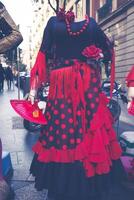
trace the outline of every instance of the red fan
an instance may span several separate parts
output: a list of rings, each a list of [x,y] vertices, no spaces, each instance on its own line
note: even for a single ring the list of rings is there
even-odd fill
[[[47,122],[47,121],[44,116],[42,112],[39,108],[37,104],[37,102],[32,105],[30,101],[26,100],[10,100],[10,102],[14,110],[23,118],[29,121],[34,123],[41,124],[45,125]]]

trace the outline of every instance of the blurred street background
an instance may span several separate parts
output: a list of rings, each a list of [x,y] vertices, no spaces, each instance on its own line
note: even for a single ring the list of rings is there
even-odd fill
[[[0,61],[5,71],[9,66],[14,80],[11,83],[11,87],[8,86],[5,79],[4,86],[4,90],[0,92],[0,137],[2,141],[3,150],[10,152],[13,169],[13,175],[10,183],[15,191],[15,200],[45,200],[47,197],[47,191],[37,192],[34,188],[34,179],[29,173],[29,167],[33,157],[32,146],[36,141],[39,135],[39,131],[29,131],[24,128],[24,122],[22,118],[15,113],[10,104],[10,99],[22,99],[29,90],[30,71],[34,63],[42,39],[43,31],[48,19],[54,14],[53,11],[48,4],[48,0],[25,0],[21,1],[15,0],[10,1],[8,0],[2,0],[2,1],[18,26],[24,38],[24,40],[20,46],[9,51],[5,54],[0,55]],[[123,90],[127,91],[125,80],[126,75],[134,64],[134,0],[67,0],[67,9],[73,9],[77,18],[84,17],[85,13],[94,18],[105,32],[114,45],[116,56],[116,82],[120,84]],[[126,106],[119,97],[118,101],[121,107],[121,113],[119,121],[115,125],[115,129],[118,137],[125,131],[134,131],[134,117],[128,114]],[[110,200],[134,200],[134,188],[133,191],[122,190],[113,195]],[[55,0],[51,0],[53,6],[55,4]],[[60,0],[61,4],[64,0]],[[103,76],[105,78],[104,73]]]

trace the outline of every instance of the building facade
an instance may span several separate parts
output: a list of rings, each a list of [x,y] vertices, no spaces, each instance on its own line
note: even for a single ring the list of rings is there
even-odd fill
[[[123,84],[125,84],[125,78],[127,73],[131,68],[133,64],[134,66],[134,0],[118,0],[108,1],[108,0],[104,2],[104,3],[101,7],[96,9],[96,19],[103,30],[107,32],[113,39],[115,42],[116,65],[116,79],[122,83]]]
[[[134,66],[134,0],[78,0],[80,1],[72,0],[69,3],[68,8],[74,7],[74,11],[77,11],[76,7],[78,4],[82,6],[80,9],[83,11],[83,16],[84,16],[86,12],[90,16],[96,19],[101,28],[105,31],[107,35],[113,39],[115,43],[116,63],[116,79],[122,83],[123,84],[125,84],[125,78],[127,73],[131,68],[133,64]],[[78,12],[76,12],[77,16]]]

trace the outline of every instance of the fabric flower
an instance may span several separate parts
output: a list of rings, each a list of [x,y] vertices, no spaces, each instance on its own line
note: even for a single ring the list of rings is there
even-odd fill
[[[87,47],[82,51],[82,55],[86,56],[85,57],[94,59],[98,60],[98,59],[103,57],[102,50],[101,49],[96,47],[95,45],[92,45]]]

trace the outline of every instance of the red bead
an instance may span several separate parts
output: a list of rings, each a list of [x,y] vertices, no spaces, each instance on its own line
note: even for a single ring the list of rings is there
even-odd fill
[[[69,34],[69,35],[73,36],[71,35],[76,36],[77,36],[81,34],[82,32],[83,34],[83,31],[87,28],[89,21],[89,17],[86,15],[85,17],[86,21],[82,28],[80,30],[76,32],[72,32],[70,27],[70,23],[66,18],[65,22],[66,21],[67,30]]]

